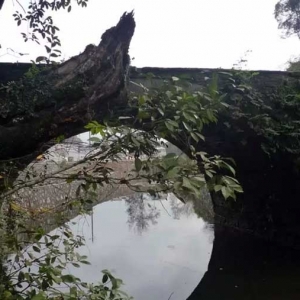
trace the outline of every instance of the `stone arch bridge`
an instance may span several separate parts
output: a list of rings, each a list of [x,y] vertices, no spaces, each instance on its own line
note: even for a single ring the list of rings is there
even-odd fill
[[[0,93],[0,100],[3,104],[0,108],[0,160],[2,164],[12,159],[22,157],[24,163],[29,163],[44,144],[55,137],[64,134],[68,137],[81,133],[84,126],[91,117],[90,112],[94,112],[93,119],[101,121],[111,110],[120,111],[126,109],[128,96],[128,75],[132,81],[147,84],[147,74],[152,73],[161,79],[173,76],[188,75],[195,88],[205,84],[205,79],[214,73],[234,72],[230,70],[190,69],[129,68],[128,48],[135,28],[135,23],[132,14],[124,14],[118,24],[105,32],[99,45],[87,47],[85,51],[42,75],[41,80],[54,92],[59,89],[63,91],[61,95],[54,95],[60,99],[58,103],[54,104],[50,102],[40,103],[33,112],[32,117],[28,118],[23,111],[9,111],[5,105],[4,95]],[[263,135],[257,134],[260,128],[250,128],[247,116],[235,119],[230,115],[220,114],[218,124],[205,127],[203,133],[206,138],[206,144],[196,144],[198,150],[233,158],[236,163],[237,176],[244,189],[244,193],[238,196],[236,201],[225,201],[216,194],[212,195],[216,223],[232,228],[296,247],[300,246],[300,174],[297,165],[299,155],[297,138],[293,140],[294,144],[288,145],[293,148],[293,153],[279,150],[274,154],[266,154],[262,146],[267,141]],[[298,86],[299,74],[285,72],[259,71],[252,81],[254,92],[260,95],[262,112],[266,110],[280,123],[280,119],[292,116],[297,120],[299,112],[296,105],[293,109],[288,107],[282,108],[282,88],[293,85]],[[4,83],[20,78],[22,74],[28,70],[29,64],[0,64],[0,82]],[[80,80],[84,80],[87,86],[84,92],[68,88]],[[228,289],[224,287],[221,294],[221,299],[239,299],[237,293],[232,292],[229,297]],[[223,244],[228,248],[232,247],[232,253],[236,253],[235,245],[239,245],[239,236],[234,236],[230,243]],[[201,283],[190,299],[207,299],[201,291]],[[215,264],[226,263],[226,258],[219,262],[213,254],[209,268],[214,268]],[[213,278],[207,276],[202,280],[207,280],[206,284],[211,284],[211,292],[213,293]],[[217,232],[214,245],[221,243],[221,237]],[[239,113],[246,109],[242,101]],[[247,77],[250,72],[239,72]],[[23,86],[20,80],[17,86]],[[236,88],[236,81],[232,87]]]

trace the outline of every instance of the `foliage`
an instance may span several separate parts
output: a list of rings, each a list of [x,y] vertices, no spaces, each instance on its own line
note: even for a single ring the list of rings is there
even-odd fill
[[[47,227],[38,227],[37,224],[42,224],[43,219],[53,219],[55,227],[66,222],[68,217],[67,213],[70,209],[79,213],[86,213],[89,207],[93,204],[92,197],[98,187],[102,187],[107,184],[119,183],[123,178],[116,178],[110,173],[112,169],[107,165],[107,160],[117,160],[120,153],[120,145],[124,144],[132,132],[129,132],[123,136],[116,136],[117,130],[106,127],[104,132],[105,136],[95,147],[95,151],[90,153],[89,157],[77,164],[79,168],[75,169],[76,165],[67,166],[55,172],[49,172],[43,168],[39,171],[29,168],[25,173],[24,179],[17,180],[12,187],[0,196],[0,200],[2,204],[1,245],[0,257],[4,268],[1,275],[0,298],[9,300],[26,299],[103,299],[130,299],[125,293],[120,290],[122,283],[120,279],[114,277],[109,271],[105,270],[100,284],[89,284],[84,282],[67,272],[69,266],[78,267],[82,264],[87,264],[87,258],[79,255],[76,251],[85,244],[82,236],[74,236],[67,225],[62,225],[59,232],[52,234],[47,233]],[[53,183],[53,181],[66,181],[66,184],[76,184],[77,188],[75,195],[66,195],[65,201],[47,208],[28,208],[18,197],[18,193],[24,189]],[[92,122],[96,127],[100,129],[98,122]],[[145,151],[150,151],[148,146]],[[131,149],[130,143],[128,149]]]
[[[55,68],[55,66],[38,66],[33,63],[30,69],[17,81],[11,81],[0,85],[0,123],[4,123],[8,120],[13,119],[13,122],[22,122],[35,117],[40,110],[51,107],[55,107],[57,110],[65,103],[66,99],[73,99],[75,94],[78,98],[83,94],[86,83],[83,77],[74,79],[74,81],[69,84],[62,85],[54,88],[52,81],[54,78],[58,79],[58,75],[49,76],[49,72]]]
[[[28,230],[24,224],[24,219],[19,214],[16,232],[18,234],[8,234],[4,231],[1,232],[2,244],[16,254],[11,254],[7,253],[8,257],[5,263],[6,270],[5,281],[2,277],[0,288],[0,297],[4,300],[16,300],[20,299],[29,300],[79,299],[97,299],[101,300],[110,299],[130,299],[124,292],[120,291],[122,280],[116,278],[108,271],[104,269],[102,279],[99,284],[90,284],[82,281],[66,271],[71,266],[78,268],[83,264],[89,264],[86,256],[82,256],[76,251],[85,244],[81,236],[75,236],[66,224],[58,230],[55,234],[47,234],[44,229],[40,227],[33,230]]]
[[[41,56],[36,59],[36,62],[46,61],[47,62],[52,62],[54,58],[60,57],[61,53],[59,49],[61,42],[58,35],[59,28],[55,26],[53,18],[50,12],[53,11],[57,11],[61,9],[71,12],[72,4],[76,3],[79,7],[86,7],[88,0],[53,0],[51,1],[43,0],[37,1],[30,1],[27,9],[26,10],[18,0],[17,2],[20,8],[13,15],[14,19],[19,27],[23,23],[27,23],[27,32],[21,33],[25,42],[30,41],[40,44],[42,39],[44,41],[46,52],[48,56]]]
[[[270,155],[277,152],[295,154],[299,154],[300,150],[300,146],[299,99],[299,86],[298,82],[292,79],[286,81],[282,86],[278,86],[276,91],[263,92],[257,91],[252,87],[256,78],[257,73],[249,72],[239,72],[227,73],[221,72],[224,82],[224,90],[227,94],[224,100],[228,106],[228,110],[223,112],[223,116],[228,120],[224,123],[231,131],[233,135],[239,136],[243,135],[240,142],[247,144],[247,137],[254,135],[261,138],[261,145],[264,151]]]
[[[297,0],[281,0],[276,4],[275,9],[275,17],[277,20],[279,24],[279,28],[284,30],[287,37],[291,35],[296,34],[300,37],[300,2]]]
[[[235,174],[235,171],[225,159],[221,159],[219,156],[207,157],[205,152],[197,152],[192,160],[185,156],[178,156],[174,154],[169,154],[164,157],[155,159],[151,161],[140,161],[138,164],[136,159],[136,169],[140,174],[140,178],[146,179],[150,184],[148,187],[143,181],[141,185],[136,185],[133,187],[139,191],[146,191],[151,193],[162,192],[171,192],[177,195],[189,195],[194,196],[198,199],[201,199],[202,193],[206,188],[212,192],[221,192],[225,199],[231,197],[235,199],[235,193],[242,192],[242,189],[237,180],[231,176],[219,174],[220,169],[224,168],[229,170]],[[198,156],[202,158],[202,163],[197,163]]]
[[[294,72],[299,72],[300,70],[300,62],[299,58],[296,59],[288,62],[288,66],[287,71]]]
[[[132,98],[131,105],[137,109],[137,114],[133,121],[134,124],[138,124],[145,130],[155,135],[173,142],[181,148],[195,163],[188,164],[186,159],[170,154],[161,159],[151,160],[151,167],[148,162],[138,162],[137,167],[137,171],[143,170],[152,173],[152,178],[146,178],[159,184],[161,189],[171,191],[177,194],[182,190],[193,194],[199,197],[201,189],[208,187],[210,191],[221,192],[225,198],[231,197],[235,199],[235,193],[242,192],[242,189],[236,180],[228,175],[230,174],[235,176],[234,168],[230,165],[232,161],[227,160],[217,155],[211,157],[204,152],[197,152],[196,150],[198,143],[205,143],[205,138],[202,134],[203,127],[208,124],[217,122],[217,114],[228,107],[223,101],[224,96],[217,91],[217,77],[214,76],[211,81],[206,91],[193,91],[187,82],[176,77],[172,77],[170,81],[166,80],[163,85],[157,88],[148,89],[143,86],[144,92],[142,95],[137,95]],[[227,174],[221,175],[223,169]]]
[[[14,81],[9,82],[1,85],[0,90],[0,120],[3,119],[4,120],[13,116],[18,116],[19,120],[22,115],[22,118],[28,118],[33,117],[35,112],[39,107],[41,105],[48,103],[48,106],[52,104],[51,86],[49,81],[42,76],[37,76],[41,74],[42,69],[33,64],[32,66],[18,82]]]

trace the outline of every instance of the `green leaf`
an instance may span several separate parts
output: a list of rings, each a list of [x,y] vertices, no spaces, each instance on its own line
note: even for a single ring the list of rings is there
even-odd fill
[[[39,247],[35,246],[32,247],[34,251],[40,253],[40,251],[41,251]]]
[[[218,78],[217,74],[214,73],[212,79],[211,84],[210,82],[209,88],[210,96],[214,99],[215,99],[218,92],[217,93],[218,87]]]
[[[222,162],[222,166],[229,170],[235,177],[235,175],[236,173],[233,167],[227,163],[223,161]]]
[[[121,279],[117,279],[113,277],[111,279],[112,285],[112,289],[119,289],[121,286],[123,282]]]
[[[224,185],[215,185],[214,187],[214,191],[217,192],[221,190],[223,186]]]
[[[51,277],[55,283],[60,284],[62,281],[62,279],[54,274],[52,272]],[[66,280],[65,282],[67,282]]]
[[[134,144],[139,147],[140,147],[140,142],[133,136],[131,136],[131,139]]]
[[[169,179],[176,177],[178,174],[180,169],[179,167],[175,167],[171,169],[167,172],[167,173],[166,177]]]
[[[109,279],[107,274],[104,274],[102,278],[102,283],[106,283],[108,280]]]
[[[73,261],[72,265],[77,268],[81,267],[80,266],[78,263],[74,263]]]
[[[23,280],[25,278],[24,273],[23,271],[20,271],[18,275],[18,280],[19,282]]]
[[[72,275],[68,274],[66,275],[62,275],[61,278],[63,282],[68,283],[72,283],[76,282],[76,278]]]
[[[45,46],[47,53],[50,53],[51,52],[51,48],[45,45]]]
[[[47,299],[46,295],[43,295],[45,294],[41,292],[39,293],[38,294],[33,296],[31,299],[32,300],[46,300]]]
[[[98,123],[97,121],[93,121],[89,123],[83,128],[90,130],[93,135],[100,134],[101,136],[105,136],[105,132],[106,126],[103,125]]]
[[[183,177],[183,182],[182,186],[187,188],[191,190],[194,190],[194,188],[191,183],[189,179],[185,177]]]
[[[43,62],[41,61],[46,61],[47,59],[48,58],[44,56],[40,56],[36,58],[36,63]]]
[[[51,57],[59,57],[59,55],[55,53],[51,53],[50,56]]]
[[[145,104],[146,100],[144,96],[142,95],[143,96],[139,96],[138,101],[139,105],[141,105]]]
[[[239,193],[243,193],[244,192],[242,187],[240,185],[236,185],[238,186],[233,187],[234,191]]]
[[[232,190],[228,187],[223,186],[221,189],[222,194],[225,199],[228,199],[230,197],[235,198],[235,196]]]
[[[163,158],[166,159],[173,159],[177,157],[177,154],[175,153],[169,153]]]
[[[195,118],[191,115],[185,112],[183,112],[183,116],[184,116],[186,120],[192,121],[194,124],[196,122]]]
[[[142,161],[138,158],[136,158],[135,161],[135,168],[138,173],[141,169],[142,167]]]
[[[184,126],[188,131],[192,131],[192,129],[187,123],[183,121],[184,122],[182,122]]]
[[[150,114],[147,112],[143,110],[139,110],[137,117],[139,119],[145,119],[150,118]]]
[[[179,125],[176,121],[168,119],[168,122],[173,126],[177,128],[179,127]]]
[[[190,133],[193,139],[197,142],[199,142],[199,137],[194,133],[192,132]]]
[[[206,175],[211,178],[213,177],[213,173],[211,171],[207,170],[205,170]]]
[[[193,182],[196,181],[200,183],[201,183],[201,185],[204,183],[206,183],[206,181],[203,175],[198,176],[192,177]]]
[[[174,130],[174,126],[173,128],[172,123],[171,125],[169,121],[166,121],[165,124],[168,130],[169,129],[172,133]]]
[[[70,286],[70,291],[71,299],[75,299],[73,300],[77,299],[77,287],[76,286],[72,286],[71,288]]]
[[[198,132],[196,132],[196,134],[201,140],[205,141],[205,137],[201,134]]]
[[[169,99],[172,99],[170,98],[174,95],[173,94],[171,91],[167,91],[166,94]]]
[[[162,109],[158,107],[157,109],[162,116],[164,116],[164,113]]]

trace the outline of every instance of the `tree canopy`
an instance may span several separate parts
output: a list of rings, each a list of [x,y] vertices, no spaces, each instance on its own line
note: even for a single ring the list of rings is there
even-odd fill
[[[290,36],[294,34],[297,34],[300,38],[300,1],[298,0],[281,0],[276,4],[275,9],[275,17],[277,20],[279,24],[279,28],[283,30],[284,30],[286,36]]]

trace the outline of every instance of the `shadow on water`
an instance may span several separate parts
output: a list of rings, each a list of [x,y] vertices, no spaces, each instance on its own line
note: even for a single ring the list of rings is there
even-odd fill
[[[212,254],[207,271],[194,291],[188,299],[189,300],[203,299],[208,300],[241,300],[292,300],[300,299],[300,256],[298,251],[273,244],[246,234],[215,226],[215,236]]]

